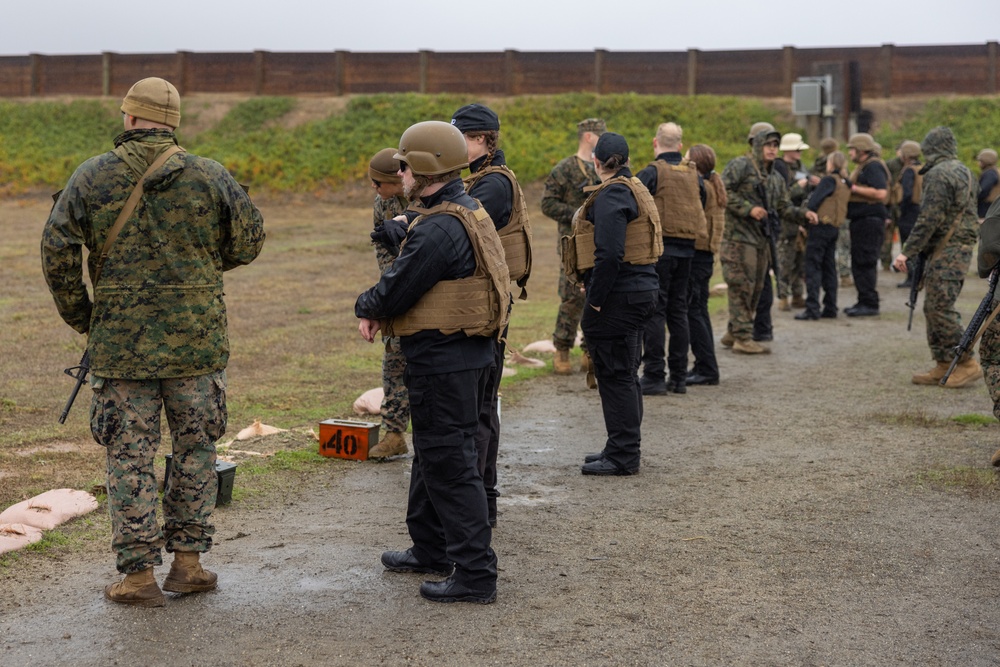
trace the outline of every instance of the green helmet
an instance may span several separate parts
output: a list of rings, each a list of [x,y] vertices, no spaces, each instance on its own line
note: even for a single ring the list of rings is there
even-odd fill
[[[847,144],[848,148],[854,148],[863,152],[872,153],[877,152],[880,148],[871,135],[867,133],[857,133],[851,136]]]
[[[414,174],[428,176],[436,176],[469,167],[467,143],[460,130],[451,124],[439,121],[424,121],[410,126],[401,136],[398,150],[392,157],[407,164]]]
[[[775,129],[772,124],[764,121],[754,122],[749,131],[748,138],[748,143],[752,143],[753,140],[756,134],[763,130],[774,131]]]

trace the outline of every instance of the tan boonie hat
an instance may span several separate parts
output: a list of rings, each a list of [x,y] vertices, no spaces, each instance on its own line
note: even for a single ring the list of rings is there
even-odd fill
[[[577,124],[578,132],[591,132],[600,135],[607,131],[607,128],[605,120],[598,118],[589,118],[582,121]]]
[[[779,146],[779,150],[784,151],[801,151],[809,149],[809,145],[803,142],[801,134],[795,133],[789,133],[782,136],[781,141]]]
[[[371,158],[368,169],[368,173],[371,180],[381,183],[391,183],[396,184],[401,183],[401,179],[397,173],[400,167],[400,161],[392,157],[397,151],[393,148],[385,148],[378,152]]]
[[[181,119],[180,106],[180,97],[176,88],[169,82],[161,78],[151,77],[136,82],[127,93],[120,108],[122,112],[135,117],[169,126],[174,128],[178,127]]]

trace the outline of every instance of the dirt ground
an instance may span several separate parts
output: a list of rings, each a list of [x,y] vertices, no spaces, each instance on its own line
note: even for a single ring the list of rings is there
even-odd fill
[[[497,603],[488,606],[429,603],[417,594],[422,575],[388,574],[377,561],[382,550],[408,547],[404,518],[410,459],[332,466],[258,502],[234,503],[216,511],[216,545],[204,562],[220,576],[217,592],[171,597],[162,609],[133,609],[104,602],[100,590],[117,576],[106,543],[84,544],[71,558],[18,560],[0,583],[0,663],[6,667],[129,665],[307,666],[322,665],[532,666],[581,665],[997,665],[1000,661],[1000,618],[996,589],[998,571],[997,482],[988,460],[998,445],[997,425],[957,424],[953,416],[992,414],[984,384],[961,390],[913,386],[908,377],[930,365],[920,313],[907,334],[903,290],[895,289],[900,277],[882,272],[883,314],[877,319],[800,322],[776,310],[773,354],[746,358],[718,348],[722,384],[688,389],[688,394],[646,398],[641,472],[634,477],[592,478],[578,472],[584,454],[602,448],[604,429],[597,392],[586,389],[583,376],[544,376],[518,388],[520,400],[504,407],[500,460],[501,512],[493,540],[501,568]],[[984,282],[971,279],[959,304],[967,319],[984,290]],[[841,292],[840,307],[853,304],[854,290]]]

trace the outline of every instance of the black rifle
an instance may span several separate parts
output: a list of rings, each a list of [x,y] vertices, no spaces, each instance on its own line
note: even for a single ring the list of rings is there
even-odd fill
[[[921,282],[922,282],[926,259],[922,253],[919,253],[909,261],[909,277],[910,283],[909,299],[906,305],[909,309],[909,316],[908,320],[907,331],[911,330],[914,312],[916,305]]]
[[[995,266],[990,274],[988,291],[981,302],[971,319],[957,346],[953,349],[954,357],[949,368],[940,381],[940,385],[944,386],[960,360],[977,340],[979,331],[992,311],[992,304],[1000,275],[1000,266]]]
[[[82,386],[87,380],[87,376],[90,369],[89,358],[89,351],[85,351],[80,361],[79,365],[65,369],[64,373],[75,379],[76,383],[58,420],[60,424],[64,423],[75,400]]]
[[[767,216],[760,221],[763,233],[765,237],[768,241],[771,254],[771,269],[773,270],[776,280],[779,279],[778,254],[777,256],[776,240],[780,233],[781,227],[780,219],[777,213],[769,206],[765,187],[763,183],[758,182],[756,185],[757,193],[763,203],[763,206],[767,212]]]

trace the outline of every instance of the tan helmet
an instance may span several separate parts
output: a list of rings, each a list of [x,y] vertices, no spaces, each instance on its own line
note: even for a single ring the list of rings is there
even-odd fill
[[[423,121],[410,126],[400,137],[399,148],[392,157],[407,164],[414,174],[429,176],[435,176],[469,167],[467,142],[459,129],[448,123],[440,121]]]
[[[759,132],[763,130],[774,131],[774,128],[772,124],[767,122],[761,121],[753,124],[750,129],[748,136],[748,142],[752,142],[755,135]]]
[[[905,158],[914,159],[919,158],[921,152],[921,148],[918,142],[911,140],[906,140],[901,143],[899,150],[901,157]]]
[[[880,148],[871,135],[867,133],[857,133],[851,136],[847,144],[847,148],[853,148],[865,152],[876,152]]]
[[[976,159],[983,165],[987,167],[996,165],[998,161],[998,152],[992,149],[984,149],[979,152]]]

